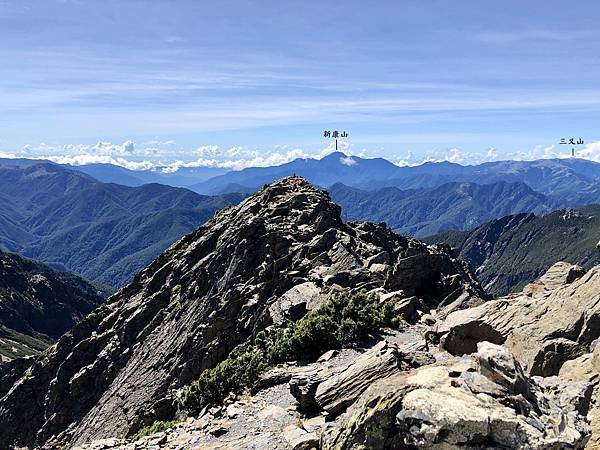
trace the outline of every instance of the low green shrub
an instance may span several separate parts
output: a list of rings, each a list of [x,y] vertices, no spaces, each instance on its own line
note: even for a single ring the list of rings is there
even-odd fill
[[[206,405],[221,402],[228,393],[241,391],[255,382],[262,373],[275,364],[290,361],[311,361],[327,350],[352,346],[364,339],[367,335],[385,327],[397,327],[402,320],[395,315],[392,302],[379,302],[379,296],[359,293],[351,296],[336,295],[329,298],[316,310],[311,312],[296,322],[288,323],[286,328],[259,332],[252,343],[237,348],[223,361],[213,368],[204,371],[197,380],[181,391],[179,399],[179,409],[193,413],[197,412]]]
[[[297,322],[290,323],[288,329],[278,330],[275,339],[263,349],[266,351],[268,361],[272,364],[293,360],[309,361],[330,349],[350,346],[364,339],[368,334],[385,327],[395,327],[400,323],[394,312],[391,302],[380,302],[378,296],[359,293],[351,296],[336,295],[327,300],[320,308],[308,314]]]
[[[174,425],[179,422],[175,421],[156,421],[150,425],[141,429],[133,436],[133,440],[137,440],[143,437],[151,435],[158,432],[166,430]]]
[[[179,399],[179,409],[194,413],[199,411],[205,405],[222,401],[229,392],[235,392],[249,385],[257,379],[259,375],[267,369],[268,365],[264,355],[256,349],[252,348],[246,351],[235,351],[226,359],[213,368],[203,371],[199,378],[183,390]]]

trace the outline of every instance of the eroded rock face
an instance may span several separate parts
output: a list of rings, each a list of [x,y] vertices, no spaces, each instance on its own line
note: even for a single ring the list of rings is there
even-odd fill
[[[579,395],[574,406],[577,407],[587,408],[587,412],[592,432],[591,438],[586,448],[593,450],[600,448],[600,346],[596,344],[592,353],[585,354],[573,360],[567,362],[562,366],[558,377],[552,377],[557,379],[558,389],[565,392],[579,390]],[[590,391],[586,388],[591,385]]]
[[[384,340],[362,355],[344,370],[329,377],[317,385],[315,392],[315,400],[319,407],[331,415],[334,415],[346,409],[348,405],[352,404],[356,399],[369,385],[375,381],[397,372],[401,366],[401,361],[397,346],[389,343]]]
[[[273,322],[278,325],[284,324],[288,321],[296,321],[305,315],[307,311],[315,309],[324,301],[326,297],[315,283],[311,282],[306,282],[294,286],[285,293],[269,307],[269,314]]]
[[[451,313],[437,331],[442,336],[442,346],[450,352],[458,355],[473,352],[478,342],[485,340],[504,344],[516,357],[530,375],[557,375],[564,362],[589,352],[590,344],[600,336],[600,267],[593,268],[583,275],[578,267],[558,262],[534,287],[528,286],[523,294],[494,300],[477,307]]]
[[[341,221],[340,208],[332,203],[326,193],[314,188],[301,178],[289,177],[269,186],[235,207],[219,212],[215,218],[175,244],[136,277],[132,284],[117,293],[103,306],[63,337],[49,353],[38,360],[0,401],[0,441],[15,444],[59,446],[68,443],[83,443],[95,439],[124,436],[149,421],[169,416],[168,403],[163,400],[171,391],[191,382],[204,370],[224,359],[231,349],[272,323],[279,311],[285,321],[291,313],[295,318],[312,305],[310,301],[304,304],[292,295],[294,287],[325,295],[334,290],[356,291],[380,288],[387,292],[400,290],[422,299],[424,305],[435,305],[447,298],[454,299],[466,292],[475,296],[484,295],[463,264],[453,259],[446,250],[396,235],[382,225],[355,222],[346,224]]]
[[[569,409],[564,402],[571,402],[546,391],[525,375],[519,364],[505,348],[484,341],[478,345],[478,352],[471,356],[452,359],[443,364],[423,367],[408,373],[399,373],[372,384],[340,419],[338,425],[327,430],[323,437],[323,449],[402,448],[459,449],[508,448],[549,449],[583,448],[589,438],[589,428],[583,415]]]

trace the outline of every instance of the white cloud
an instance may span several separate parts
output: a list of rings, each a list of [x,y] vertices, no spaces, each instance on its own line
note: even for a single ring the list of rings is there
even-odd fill
[[[262,167],[280,165],[299,158],[315,157],[301,149],[294,149],[283,151],[260,152],[256,150],[247,148],[240,146],[236,146],[222,151],[218,146],[203,146],[201,151],[196,151],[196,153],[200,153],[204,156],[191,161],[178,160],[165,165],[162,170],[166,172],[176,172],[179,168],[202,167],[207,167],[224,168],[234,170],[240,170],[249,167]],[[160,162],[157,166],[161,166]]]
[[[128,140],[120,144],[114,144],[110,142],[99,142],[92,146],[88,148],[81,148],[79,149],[87,153],[99,155],[120,156],[130,156],[134,154],[135,150],[135,144],[132,140]]]
[[[411,161],[413,161],[414,155],[412,151],[408,151],[404,156],[396,157],[395,160],[393,159],[392,163],[400,167],[404,167],[411,166]]]
[[[600,162],[600,141],[595,141],[597,142],[592,142],[586,145],[583,149],[576,152],[576,156],[582,158],[588,159],[596,162]]]
[[[219,147],[216,145],[202,145],[195,149],[194,152],[202,156],[213,156],[218,154],[219,152]]]
[[[473,165],[489,162],[506,160],[525,161],[530,161],[544,159],[565,159],[572,158],[571,147],[551,144],[552,145],[536,145],[531,150],[525,151],[504,152],[492,146],[486,151],[479,152],[475,151],[465,151],[458,148],[453,148],[435,151],[428,154],[422,159],[416,160],[410,151],[406,156],[397,158],[394,163],[400,167],[421,165],[426,162],[448,162]],[[600,162],[600,141],[587,143],[583,148],[575,149],[575,157],[593,161]]]
[[[34,146],[29,144],[24,146],[19,153],[14,157],[22,157],[39,160],[48,160],[60,164],[80,165],[95,164],[111,164],[123,167],[132,170],[145,170],[153,168],[154,164],[147,160],[135,160],[136,152],[136,146],[133,141],[128,140],[120,144],[115,144],[110,142],[102,141],[92,145],[84,144],[70,144],[59,146],[55,146],[44,143]]]
[[[261,167],[279,165],[284,164],[298,158],[308,158],[312,156],[301,149],[293,149],[286,152],[281,152],[277,151],[270,153],[266,153],[264,156],[257,153],[251,152],[247,154],[250,158],[231,159],[220,162],[220,167],[226,167],[234,170],[238,170],[249,167]],[[238,149],[236,154],[240,154],[239,149]]]
[[[350,144],[346,141],[342,139],[338,139],[337,144],[337,150],[336,147],[335,141],[330,141],[327,146],[316,155],[314,157],[317,159],[321,159],[326,156],[337,151],[338,152],[342,152],[347,154],[351,153],[351,149]]]
[[[161,140],[157,138],[152,140],[147,141],[135,146],[135,153],[139,156],[154,157],[171,155],[177,152],[178,149],[174,140]]]
[[[461,163],[465,161],[465,159],[463,153],[457,148],[453,148],[448,151],[446,155],[445,160],[453,163]]]
[[[340,163],[347,166],[352,166],[358,163],[350,156],[347,156],[345,157],[340,157]]]
[[[31,159],[42,160],[48,160],[60,164],[69,164],[74,166],[78,166],[92,164],[110,164],[123,167],[132,170],[149,170],[155,167],[155,165],[148,161],[141,161],[139,162],[131,161],[121,157],[115,157],[107,155],[100,155],[80,154],[78,155],[51,155],[30,157]]]
[[[110,142],[100,141],[93,145],[81,144],[69,144],[61,146],[55,146],[44,143],[34,146],[28,144],[22,147],[22,153],[32,155],[43,153],[47,153],[60,155],[71,156],[78,154],[83,154],[101,156],[134,156],[136,149],[135,142],[128,140],[120,144],[115,144]]]
[[[146,170],[159,169],[165,172],[175,172],[181,168],[208,167],[238,170],[250,167],[260,167],[281,165],[299,158],[308,158],[321,159],[336,151],[334,142],[330,141],[326,147],[320,150],[310,152],[300,148],[293,148],[284,145],[265,150],[242,146],[222,148],[214,144],[201,145],[192,150],[181,149],[175,141],[154,139],[137,145],[130,139],[117,144],[103,140],[92,145],[86,144],[72,144],[57,146],[44,143],[24,146],[19,152],[0,153],[0,157],[44,159],[63,164],[80,165],[97,163],[117,165],[132,170]],[[404,155],[390,158],[397,166],[413,166],[429,162],[438,162],[445,161],[461,164],[479,164],[485,162],[504,160],[528,160],[571,157],[570,147],[558,145],[538,145],[529,150],[509,152],[492,147],[481,151],[465,150],[455,147],[433,151],[420,158],[411,151],[407,151]],[[338,150],[347,156],[340,157],[340,163],[349,166],[358,163],[354,157],[368,158],[381,153],[383,148],[376,152],[367,150],[356,151],[345,140],[338,140]],[[588,143],[575,152],[577,157],[600,162],[600,141]]]

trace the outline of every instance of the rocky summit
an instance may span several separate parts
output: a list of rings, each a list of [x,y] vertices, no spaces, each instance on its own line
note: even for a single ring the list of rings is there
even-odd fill
[[[331,202],[327,194],[298,177],[289,177],[268,186],[238,206],[222,210],[210,221],[175,244],[140,273],[129,286],[120,291],[63,337],[51,350],[38,360],[0,401],[0,441],[10,445],[53,446],[85,443],[95,439],[131,435],[149,422],[170,413],[169,396],[227,357],[232,350],[275,322],[292,320],[318,307],[330,293],[379,290],[385,294],[393,293],[409,314],[468,297],[483,298],[483,293],[464,265],[453,259],[446,248],[429,246],[418,241],[396,235],[383,224],[343,223],[340,217],[340,208]]]
[[[449,246],[428,244],[394,234],[385,224],[341,221],[341,211],[326,194],[295,175],[270,184],[237,206],[223,209],[210,221],[176,243],[135,277],[133,282],[84,319],[24,371],[0,399],[0,442],[5,447],[103,449],[406,449],[582,449],[597,437],[597,347],[598,269],[586,270],[566,264],[558,265],[518,296],[489,300],[465,264],[454,258]],[[508,311],[504,321],[499,311]]]

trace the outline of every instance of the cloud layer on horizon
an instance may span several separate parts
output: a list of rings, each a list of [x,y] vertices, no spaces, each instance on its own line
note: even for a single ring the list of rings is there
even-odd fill
[[[301,148],[293,148],[282,146],[267,150],[238,146],[226,148],[213,144],[200,145],[192,150],[181,149],[174,140],[162,141],[158,139],[137,144],[130,139],[122,143],[100,142],[93,145],[75,144],[60,146],[52,146],[47,144],[27,145],[17,152],[0,152],[0,158],[25,158],[39,160],[47,160],[61,164],[69,164],[75,166],[93,164],[111,164],[131,170],[161,170],[165,172],[174,172],[182,168],[206,167],[239,170],[250,167],[276,166],[301,158],[321,159],[336,150],[333,143],[317,151],[308,151]],[[465,165],[504,160],[530,160],[572,157],[570,149],[559,145],[538,145],[528,151],[501,151],[492,147],[480,152],[462,150],[458,148],[441,149],[430,152],[423,157],[416,156],[410,151],[392,158],[385,158],[399,166],[413,166],[429,162],[440,162],[445,161]],[[342,164],[353,165],[357,162],[351,156],[366,158],[380,157],[377,153],[366,149],[358,149],[341,139],[338,144],[339,151],[348,155],[341,159]],[[600,163],[600,141],[585,144],[576,150],[576,157]]]

